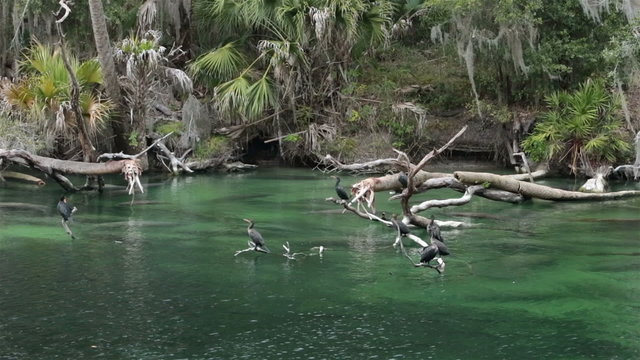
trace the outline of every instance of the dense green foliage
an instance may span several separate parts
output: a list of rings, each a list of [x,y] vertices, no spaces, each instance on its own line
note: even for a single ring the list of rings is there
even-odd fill
[[[25,53],[25,59],[21,64],[21,69],[24,75],[22,81],[13,84],[6,89],[5,93],[6,99],[20,111],[27,112],[33,115],[37,119],[44,121],[44,126],[50,130],[57,130],[72,136],[76,133],[75,129],[80,125],[69,106],[71,99],[71,80],[63,61],[60,48],[54,48],[36,43]],[[100,127],[104,126],[112,106],[110,102],[100,98],[95,89],[102,81],[102,74],[98,62],[94,59],[81,62],[72,57],[69,61],[80,87],[79,99],[84,118],[84,127],[88,130],[89,134],[94,136]]]
[[[550,112],[540,106],[558,97],[557,104],[565,105],[565,99],[582,94],[590,84],[598,84],[611,99],[611,115],[604,118],[620,120],[620,108],[613,100],[638,83],[637,78],[639,48],[637,24],[630,20],[634,16],[617,1],[608,2],[609,8],[583,1],[443,0],[346,0],[175,0],[103,0],[107,22],[119,60],[119,77],[126,100],[117,111],[135,119],[148,119],[157,98],[178,100],[167,105],[176,110],[193,88],[183,69],[196,81],[198,93],[214,104],[217,111],[213,127],[234,126],[234,138],[249,141],[256,138],[277,139],[281,156],[291,159],[316,158],[329,151],[353,160],[360,152],[394,146],[414,156],[424,153],[465,122],[495,130],[495,144],[520,142],[526,134],[512,134],[501,129],[520,128],[518,112],[534,115],[541,110],[540,124],[526,148],[537,159],[551,159],[568,150],[555,143],[542,151],[541,128],[563,133],[561,122],[549,122]],[[24,15],[24,26],[15,31],[20,44],[27,45],[31,35],[45,43],[55,42],[54,17],[58,4],[41,0],[8,0],[14,18]],[[594,132],[579,140],[586,147],[572,146],[571,165],[578,154],[590,157],[589,162],[618,161],[625,156],[623,142],[627,140],[632,125],[629,115],[625,123],[606,134],[606,138],[616,140],[610,149],[589,141],[603,138]],[[92,24],[86,2],[77,2],[64,24],[68,45],[84,59],[93,57],[93,44],[86,36]],[[34,74],[23,67],[7,94],[14,106],[35,101],[26,94],[35,87]],[[123,137],[144,146],[148,126],[138,120]],[[39,85],[41,96],[68,93],[70,88],[54,86],[55,81]],[[7,50],[10,37],[3,34],[0,47]],[[0,20],[10,18],[0,7]],[[212,133],[197,137],[206,140]]]
[[[574,92],[556,92],[546,98],[549,110],[543,113],[541,120],[536,126],[532,134],[523,143],[524,149],[536,160],[551,160],[559,163],[568,164],[573,173],[578,173],[579,165],[583,168],[592,168],[598,165],[612,163],[625,157],[630,150],[629,139],[623,134],[623,123],[619,113],[620,107],[619,97],[610,95],[602,81],[587,81],[581,85],[579,89]]]

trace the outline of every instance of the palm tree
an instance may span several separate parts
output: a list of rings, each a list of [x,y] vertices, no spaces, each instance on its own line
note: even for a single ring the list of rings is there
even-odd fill
[[[223,43],[192,62],[189,69],[199,81],[215,88],[218,107],[230,120],[246,124],[271,114],[273,121],[262,125],[271,127],[276,132],[282,148],[283,130],[293,133],[306,132],[305,139],[318,139],[310,133],[321,128],[313,122],[297,120],[297,108],[302,107],[312,109],[317,113],[331,113],[326,119],[335,119],[335,104],[340,102],[338,92],[348,80],[346,75],[348,68],[355,57],[385,42],[391,25],[392,1],[371,2],[362,0],[321,0],[313,1],[291,0],[251,1],[229,0],[199,0],[195,5],[196,12],[215,30],[218,38],[234,40]],[[322,134],[335,134],[331,131]],[[261,34],[258,38],[252,34]],[[289,121],[282,122],[283,117]]]
[[[106,20],[102,2],[102,0],[88,0],[95,43],[98,54],[98,58],[104,75],[104,85],[108,96],[116,107],[116,111],[113,115],[111,124],[115,137],[116,148],[131,152],[126,139],[126,129],[121,119],[119,114],[123,112],[120,86],[118,82],[118,75],[115,68],[112,49],[106,24]]]
[[[587,80],[575,93],[557,92],[547,97],[546,100],[549,110],[543,114],[541,120],[536,125],[532,134],[524,140],[522,145],[524,150],[529,153],[534,160],[549,160],[568,165],[571,173],[576,174],[580,171],[590,174],[594,168],[602,165],[611,164],[626,157],[631,149],[623,129],[623,122],[620,113],[621,106],[619,97],[608,92],[602,80],[591,81]]]
[[[165,56],[165,48],[160,45],[160,31],[147,31],[142,37],[132,36],[123,40],[116,45],[115,57],[119,72],[123,74],[120,80],[126,95],[124,100],[128,108],[127,112],[131,117],[130,144],[140,150],[146,147],[146,133],[147,126],[146,121],[150,108],[157,98],[156,94],[161,92],[160,87],[167,81],[171,82],[175,90],[183,94],[190,94],[193,88],[191,79],[181,70],[166,66],[168,60]]]
[[[94,58],[81,63],[73,56],[69,60],[71,70],[78,82],[80,93],[78,94],[79,104],[82,114],[77,115],[71,105],[72,101],[72,88],[70,75],[65,66],[61,53],[62,48],[54,48],[36,43],[25,53],[25,60],[20,63],[22,72],[26,75],[22,80],[7,87],[4,94],[9,103],[22,112],[29,113],[40,119],[47,130],[60,134],[66,139],[72,142],[77,139],[81,146],[85,160],[89,161],[93,156],[92,142],[98,132],[104,125],[112,108],[111,102],[101,98],[95,90],[95,85],[103,83],[103,77],[99,63]]]

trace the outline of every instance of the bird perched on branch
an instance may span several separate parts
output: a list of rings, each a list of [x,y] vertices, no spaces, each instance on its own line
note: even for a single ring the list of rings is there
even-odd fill
[[[347,201],[349,200],[349,196],[347,192],[340,184],[341,180],[340,177],[336,176],[331,176],[331,177],[336,179],[335,188],[335,190],[340,199]]]
[[[62,225],[66,232],[74,239],[76,239],[72,232],[67,223],[71,220],[72,215],[77,211],[77,208],[72,206],[68,203],[68,199],[63,195],[60,199],[57,205],[57,209],[62,218]]]
[[[438,247],[433,243],[431,243],[431,244],[427,246],[422,248],[420,252],[420,264],[423,264],[428,265],[430,261],[434,259],[438,254]]]
[[[250,224],[247,229],[247,232],[250,238],[249,245],[253,247],[255,251],[270,253],[270,250],[266,246],[264,240],[262,236],[258,231],[254,229],[254,224],[253,220],[249,219],[242,219]]]
[[[411,231],[408,226],[401,221],[397,221],[397,214],[393,214],[391,219],[390,221],[394,224],[395,228],[399,231],[401,236],[405,236],[411,232]]]
[[[430,217],[430,222],[428,226],[427,225],[427,230],[431,238],[435,239],[441,242],[445,242],[444,241],[441,234],[440,228],[435,221],[435,218],[433,214]]]
[[[450,253],[447,246],[442,242],[432,237],[431,240],[431,244],[433,244],[437,247],[438,251],[438,254],[444,256],[450,255]]]
[[[398,179],[399,183],[401,184],[403,188],[407,188],[408,184],[408,178],[406,173],[404,172],[400,172]]]

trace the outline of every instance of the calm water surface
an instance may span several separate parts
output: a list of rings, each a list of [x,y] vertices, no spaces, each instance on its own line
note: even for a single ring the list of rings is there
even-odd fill
[[[72,226],[78,239],[71,241],[63,231],[54,207],[61,193],[55,184],[38,189],[16,184],[0,185],[0,359],[554,359],[640,359],[640,199],[595,203],[559,203],[535,201],[520,206],[475,199],[464,207],[432,210],[438,219],[463,221],[469,226],[463,229],[442,229],[452,254],[442,276],[429,269],[415,269],[391,246],[395,234],[388,228],[343,213],[323,198],[333,195],[333,181],[322,173],[293,169],[264,169],[253,172],[227,175],[203,175],[170,179],[148,179],[147,193],[135,196],[150,203],[128,207],[130,197],[118,188],[101,194],[74,194],[70,201],[79,208]],[[245,217],[253,218],[274,254],[244,253],[234,258],[234,252],[247,246]],[[279,255],[286,240],[294,251],[311,254],[293,261]],[[378,194],[379,209],[396,212],[399,204],[387,201],[387,194]],[[446,190],[423,193],[422,199],[456,197],[460,194]],[[328,248],[322,259],[310,249],[321,244]],[[348,186],[357,179],[343,176]],[[574,184],[556,182],[568,188]],[[18,201],[31,206],[15,206]]]

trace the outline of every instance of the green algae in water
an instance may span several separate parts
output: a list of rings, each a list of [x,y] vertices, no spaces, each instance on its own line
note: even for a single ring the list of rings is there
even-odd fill
[[[496,215],[491,217],[449,217],[449,209],[432,210],[438,219],[464,220],[474,226],[462,229],[442,229],[452,255],[442,276],[428,269],[415,269],[392,245],[395,235],[391,229],[343,213],[323,199],[333,195],[333,180],[322,173],[293,169],[267,169],[242,174],[193,176],[172,179],[135,196],[147,204],[131,207],[119,205],[132,199],[117,189],[91,195],[75,194],[70,201],[80,207],[72,227],[79,240],[71,240],[63,231],[54,207],[61,192],[54,185],[32,191],[0,186],[0,202],[22,202],[35,205],[22,209],[0,207],[0,347],[3,359],[45,358],[192,359],[427,359],[640,359],[640,292],[637,221],[640,199],[595,203],[557,203],[538,201],[516,206],[476,198],[464,207],[464,212]],[[247,246],[245,217],[252,218],[275,255],[247,253],[234,257],[234,252]],[[294,261],[280,257],[281,245],[288,241],[294,251],[308,254]],[[394,213],[399,206],[378,193],[379,208]],[[429,198],[459,197],[457,192],[439,190],[420,195]],[[311,248],[321,245],[328,248],[322,258]],[[358,179],[342,175],[346,186]]]

